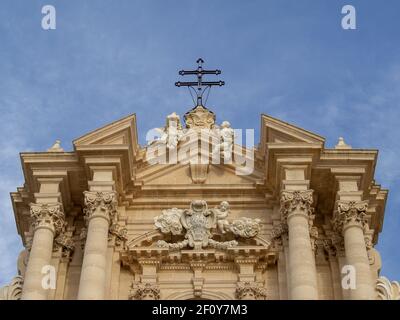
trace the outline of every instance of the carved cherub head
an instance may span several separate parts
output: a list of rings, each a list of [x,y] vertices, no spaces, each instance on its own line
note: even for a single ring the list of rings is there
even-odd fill
[[[220,204],[220,209],[221,211],[225,211],[229,210],[229,203],[226,201],[222,201]]]
[[[230,128],[231,126],[229,122],[227,121],[223,121],[221,125],[221,128]]]

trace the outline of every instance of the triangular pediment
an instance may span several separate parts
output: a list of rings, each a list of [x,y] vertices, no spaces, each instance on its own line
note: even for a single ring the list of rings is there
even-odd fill
[[[261,145],[265,147],[265,144],[291,144],[295,143],[308,144],[314,144],[323,145],[325,141],[325,138],[306,130],[285,122],[264,114],[262,116],[261,139]]]
[[[73,143],[76,148],[87,146],[131,146],[134,150],[138,149],[137,133],[136,124],[136,116],[133,114],[100,128],[88,133],[81,137],[73,141]]]

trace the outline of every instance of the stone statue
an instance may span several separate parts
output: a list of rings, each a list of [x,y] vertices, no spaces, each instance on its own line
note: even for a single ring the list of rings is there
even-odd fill
[[[156,129],[161,135],[159,139],[150,142],[150,144],[155,143],[160,143],[166,145],[168,149],[177,149],[178,144],[182,137],[184,132],[183,131],[179,116],[174,112],[167,116],[166,125],[164,128],[158,128]]]
[[[223,121],[221,125],[221,128],[217,128],[217,133],[220,139],[220,143],[216,145],[215,146],[213,150],[214,155],[222,151],[224,152],[224,159],[226,160],[230,160],[232,156],[234,140],[234,131],[231,127],[230,123],[227,121]]]
[[[219,206],[214,209],[213,209],[216,214],[217,224],[217,229],[220,233],[225,234],[226,232],[225,228],[226,229],[229,225],[229,223],[226,218],[228,217],[229,213],[229,203],[226,201],[222,201]]]

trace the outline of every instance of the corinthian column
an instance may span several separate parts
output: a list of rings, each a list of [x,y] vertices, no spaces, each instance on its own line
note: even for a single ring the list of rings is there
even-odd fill
[[[84,210],[88,227],[83,261],[79,288],[78,299],[83,300],[100,300],[105,298],[106,274],[106,261],[108,238],[110,223],[116,212],[116,191],[87,191],[84,193],[86,210]]]
[[[30,209],[30,213],[34,220],[34,235],[24,280],[21,299],[26,300],[43,300],[47,299],[48,291],[42,285],[44,274],[42,274],[43,267],[50,265],[53,248],[54,237],[58,235],[65,225],[64,214],[62,211],[60,203],[56,203],[52,204],[31,204]]]
[[[289,245],[289,297],[294,300],[317,299],[318,297],[315,261],[311,243],[309,222],[312,211],[311,205],[313,201],[312,190],[297,191],[285,190],[281,192],[281,211],[282,219],[287,222],[288,227]]]
[[[364,236],[364,228],[366,224],[365,216],[368,205],[368,201],[345,201],[341,200],[337,202],[337,208],[332,222],[334,229],[344,237],[344,245],[347,264],[353,266],[356,272],[356,284],[355,289],[350,290],[350,298],[353,300],[375,299],[374,287],[372,280],[368,256]]]

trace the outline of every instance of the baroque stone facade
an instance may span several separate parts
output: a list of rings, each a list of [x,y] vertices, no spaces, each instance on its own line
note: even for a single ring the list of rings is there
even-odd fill
[[[166,117],[165,126],[155,130],[158,135],[143,148],[138,142],[135,114],[75,139],[72,151],[64,151],[59,140],[46,152],[26,152],[21,154],[25,185],[11,193],[17,228],[25,247],[18,260],[19,275],[7,286],[0,290],[0,299],[120,299],[124,300],[165,299],[337,299],[399,299],[399,284],[380,276],[380,258],[375,246],[382,228],[387,192],[374,182],[374,174],[377,158],[377,150],[353,149],[341,138],[335,149],[325,148],[325,138],[262,114],[260,144],[253,149],[235,144],[236,133],[228,121],[217,124],[215,114],[203,106],[196,106],[184,115],[184,124],[175,112]],[[354,266],[356,287],[350,289],[342,286],[343,268]],[[42,288],[43,270],[47,265],[54,269],[56,287]],[[215,141],[211,148],[206,142]],[[193,145],[200,148],[193,152]]]

